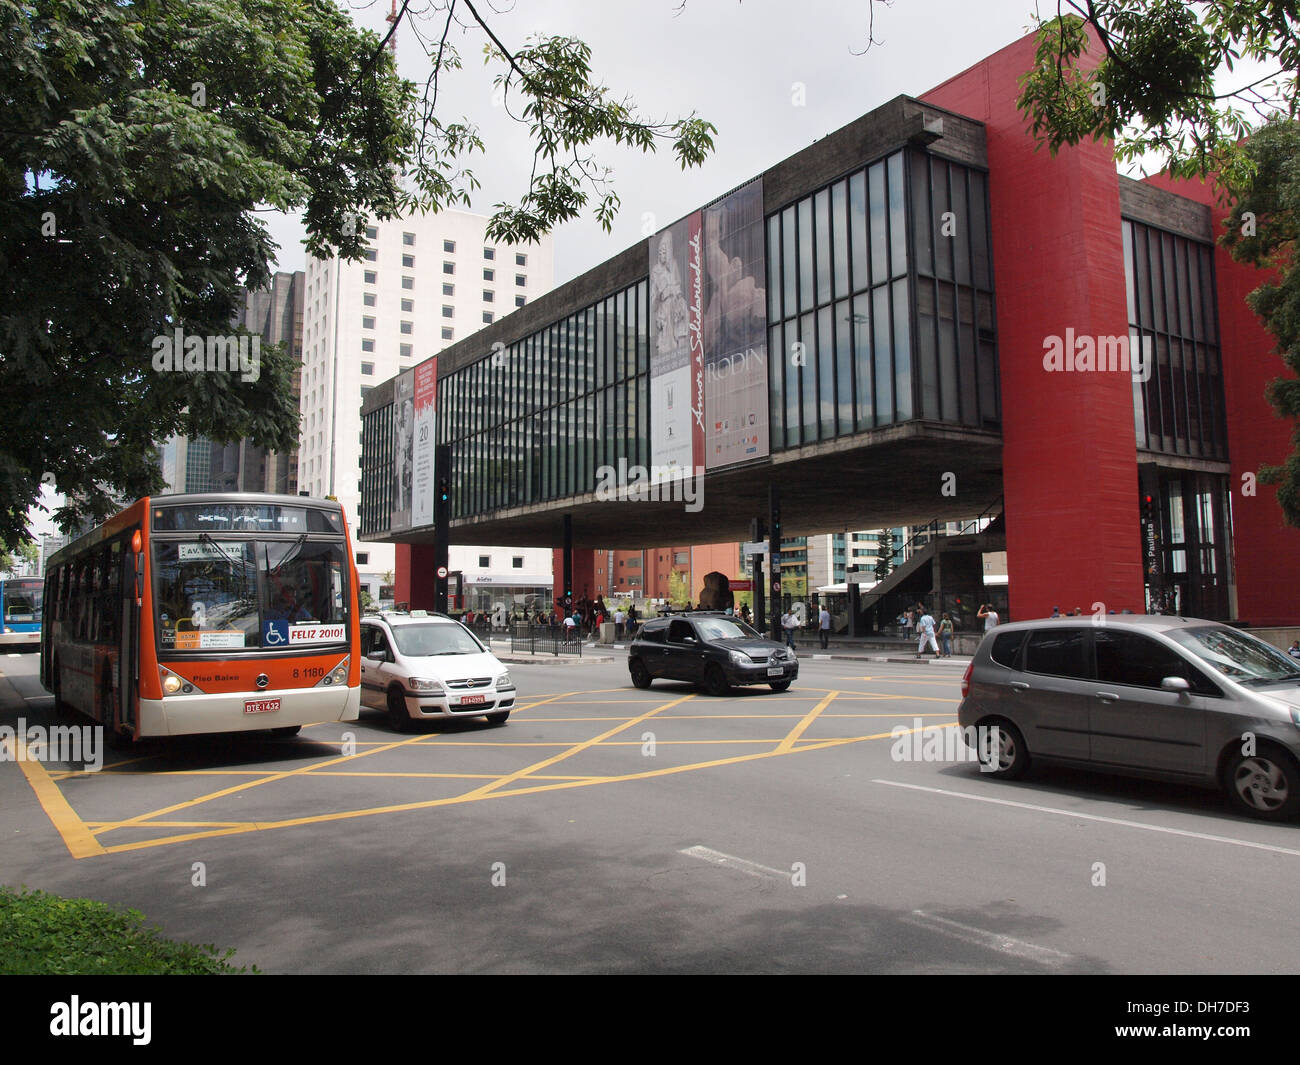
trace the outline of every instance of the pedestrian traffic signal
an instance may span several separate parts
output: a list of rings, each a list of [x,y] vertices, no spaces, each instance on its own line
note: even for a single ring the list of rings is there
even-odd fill
[[[438,483],[438,494],[439,502],[444,504],[448,502],[450,498],[450,479],[445,476],[439,478]]]

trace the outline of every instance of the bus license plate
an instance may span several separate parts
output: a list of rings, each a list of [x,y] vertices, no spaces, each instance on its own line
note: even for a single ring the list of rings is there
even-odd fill
[[[460,705],[479,705],[485,703],[486,699],[485,695],[464,695],[460,701]]]
[[[770,676],[781,676],[784,672],[784,667],[769,667],[766,673]]]
[[[281,701],[278,697],[274,699],[260,700],[249,700],[245,702],[244,711],[247,714],[271,712],[279,711],[281,708]]]

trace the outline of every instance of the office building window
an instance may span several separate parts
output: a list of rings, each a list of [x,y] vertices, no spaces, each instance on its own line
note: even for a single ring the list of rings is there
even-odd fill
[[[405,232],[403,234],[403,244],[406,246],[415,246],[415,233]]]
[[[374,352],[375,340],[368,338],[362,340],[362,348],[363,352]]]
[[[443,327],[441,330],[441,336],[443,340],[450,340],[454,339],[454,331],[452,327]]]
[[[494,302],[494,294],[492,290],[483,290],[483,302]]]
[[[526,302],[526,297],[522,295],[517,295],[515,298],[515,307],[523,307]]]
[[[445,318],[450,318],[454,317],[454,308],[450,305],[442,305],[442,316]]]
[[[482,316],[483,324],[491,324],[494,320],[494,316],[493,312],[485,311]]]
[[[362,328],[371,330],[375,329],[375,317],[363,316],[363,321]]]
[[[412,345],[408,343],[403,343],[399,345],[399,355],[402,357],[410,357],[412,354]]]
[[[409,254],[403,254],[402,259],[402,264],[403,268],[414,268],[414,256]]]
[[[455,270],[454,262],[444,261],[443,266],[443,273],[449,275],[453,275]]]
[[[523,267],[527,265],[527,255],[522,253],[516,253],[515,260],[517,266]]]
[[[377,271],[364,271],[364,283],[369,284],[375,284],[377,280]]]
[[[478,566],[481,568],[490,568],[491,565],[490,556],[486,555],[482,555],[478,557]]]
[[[368,564],[369,558],[368,552],[358,552],[356,555],[356,563],[359,565],[364,565]]]
[[[512,559],[512,567],[516,569],[522,569],[524,565],[524,558],[521,556],[514,556]]]
[[[373,376],[374,372],[374,363],[368,362],[361,362],[361,374],[364,376]]]
[[[454,241],[444,240],[443,245],[444,252],[450,254],[456,252],[456,246]]]
[[[402,312],[407,313],[413,312],[413,299],[401,299],[401,308]]]
[[[372,262],[377,261],[377,250],[372,248],[365,249],[364,256],[365,260]]]
[[[455,287],[454,284],[444,283],[442,286],[442,294],[449,297],[454,296]]]
[[[414,277],[402,277],[402,288],[405,290],[413,290],[414,284]]]
[[[495,260],[495,248],[485,247],[483,253],[484,260]]]
[[[400,324],[400,332],[404,335],[411,335],[413,332],[413,323],[409,321],[402,321]]]
[[[372,240],[377,239],[377,227],[371,226],[365,226],[365,235],[368,240]]]
[[[525,287],[527,283],[526,275],[516,275],[515,282],[517,287]]]
[[[374,307],[376,304],[377,297],[375,293],[368,292],[363,294],[363,304],[368,307]]]

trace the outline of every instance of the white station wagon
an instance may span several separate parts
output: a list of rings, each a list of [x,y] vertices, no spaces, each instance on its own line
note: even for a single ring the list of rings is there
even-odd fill
[[[413,721],[481,716],[494,725],[505,724],[514,705],[516,689],[505,666],[463,625],[442,615],[413,610],[409,613],[386,612],[361,618],[361,706],[387,711],[391,725],[398,731],[405,731]]]

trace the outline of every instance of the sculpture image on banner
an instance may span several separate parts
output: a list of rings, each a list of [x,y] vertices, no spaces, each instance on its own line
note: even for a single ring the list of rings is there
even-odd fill
[[[396,378],[393,418],[394,465],[391,496],[392,502],[390,530],[410,528],[413,481],[413,443],[415,428],[414,403],[414,371],[409,371]]]
[[[703,328],[707,441],[705,466],[712,469],[769,455],[769,417],[766,295],[764,284],[766,273],[762,187],[761,180],[747,184],[703,212],[703,252],[704,274]]]

